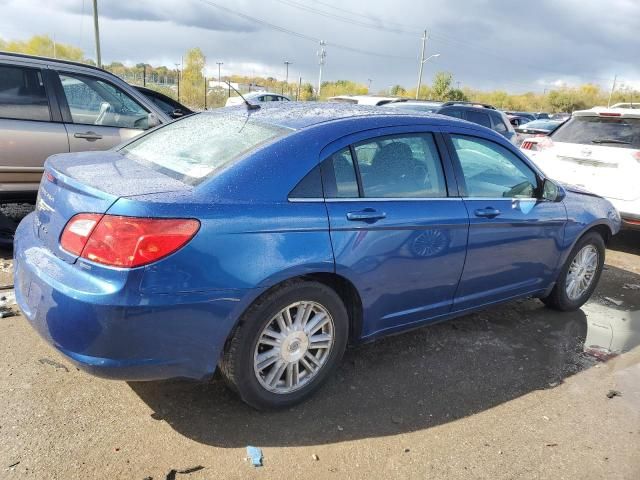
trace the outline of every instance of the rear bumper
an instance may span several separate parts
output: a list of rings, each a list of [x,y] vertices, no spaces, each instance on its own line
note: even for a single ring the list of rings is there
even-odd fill
[[[607,199],[614,205],[619,212],[622,220],[622,228],[629,229],[640,229],[640,199],[630,201],[611,199]]]
[[[34,329],[47,341],[82,369],[101,377],[125,380],[153,380],[180,377],[203,379],[214,373],[225,342],[246,302],[250,301],[254,290],[223,290],[166,294],[144,294],[138,289],[145,269],[123,270],[112,269],[108,278],[98,276],[73,264],[66,263],[41,245],[34,233],[32,213],[24,219],[17,230],[14,249],[15,261],[15,289],[18,305]]]

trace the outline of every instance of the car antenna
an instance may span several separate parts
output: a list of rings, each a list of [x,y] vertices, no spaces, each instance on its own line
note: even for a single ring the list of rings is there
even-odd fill
[[[229,81],[225,81],[229,87],[235,91],[242,99],[244,103],[249,111],[255,110],[259,110],[261,108],[260,105],[255,104],[251,104],[235,87],[233,87]]]

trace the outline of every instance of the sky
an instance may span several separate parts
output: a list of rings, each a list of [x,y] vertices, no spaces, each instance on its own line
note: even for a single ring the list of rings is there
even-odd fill
[[[640,88],[640,0],[538,0],[531,2],[495,0],[269,0],[98,0],[103,63],[118,61],[133,64],[141,62],[175,67],[187,49],[199,46],[207,57],[207,75],[217,76],[217,62],[224,62],[221,73],[270,76],[285,80],[285,61],[290,61],[289,78],[317,84],[319,71],[318,58],[319,40],[327,42],[323,80],[349,79],[365,84],[370,80],[372,91],[379,91],[397,83],[409,89],[416,86],[423,30],[428,32],[425,57],[440,54],[424,63],[424,81],[430,83],[436,71],[449,71],[460,86],[482,89],[502,89],[510,92],[541,91],[559,86],[595,83],[609,89],[616,74],[618,86]],[[59,41],[81,47],[87,56],[95,57],[91,0],[0,0],[0,39],[25,39],[35,34],[47,34]]]

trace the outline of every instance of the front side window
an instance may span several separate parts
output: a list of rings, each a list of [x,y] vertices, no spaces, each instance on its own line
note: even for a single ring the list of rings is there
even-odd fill
[[[37,69],[8,66],[0,66],[0,118],[27,120],[50,121],[49,107],[41,72]]]
[[[537,178],[535,172],[528,167],[524,162],[506,148],[491,141],[475,137],[460,135],[450,135],[461,166],[468,197],[499,198],[532,198],[536,196],[537,190]]]
[[[120,89],[107,82],[92,77],[65,73],[59,75],[74,124],[96,125],[136,129],[148,129],[148,112],[140,105]]]
[[[444,175],[438,151],[432,134],[407,134],[409,135],[388,136],[357,144],[354,148],[361,176],[364,197],[375,198],[429,198],[446,197],[447,193]]]
[[[120,153],[126,157],[144,164],[149,167],[190,184],[196,184],[211,176],[243,155],[265,143],[287,134],[290,130],[238,117],[203,113],[183,118],[147,134],[120,149]]]

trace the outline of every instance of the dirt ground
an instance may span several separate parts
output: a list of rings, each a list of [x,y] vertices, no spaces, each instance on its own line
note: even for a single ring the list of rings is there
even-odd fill
[[[185,479],[293,478],[548,479],[640,479],[640,234],[626,233],[615,239],[608,252],[607,266],[593,299],[579,312],[563,314],[545,309],[537,299],[516,302],[349,350],[337,375],[311,400],[285,412],[259,413],[242,404],[217,380],[208,385],[182,381],[130,383],[99,380],[77,370],[69,361],[43,342],[20,315],[0,319],[0,479]],[[264,466],[256,469],[245,460],[247,444],[263,448]],[[11,261],[0,259],[0,284],[11,283]],[[192,473],[170,472],[203,466]]]

